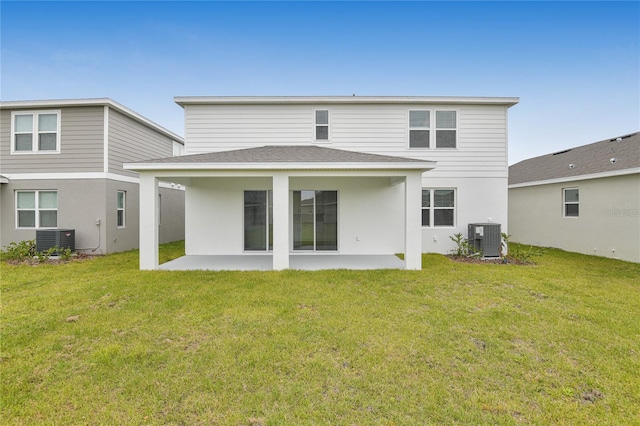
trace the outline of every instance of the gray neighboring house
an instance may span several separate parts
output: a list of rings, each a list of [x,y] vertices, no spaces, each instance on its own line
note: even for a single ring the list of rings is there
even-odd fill
[[[182,154],[184,147],[184,139],[146,118],[108,98],[89,99],[0,102],[0,244],[2,248],[12,242],[35,239],[37,229],[75,229],[75,245],[77,250],[97,254],[103,254],[139,248],[139,177],[137,173],[122,168],[124,162],[139,161]],[[184,187],[162,183],[159,189],[159,242],[166,242],[184,239]]]
[[[634,262],[640,262],[640,133],[634,133],[522,161],[509,167],[509,198],[508,205],[509,231],[512,241],[540,246],[555,247],[570,251],[619,259]]]

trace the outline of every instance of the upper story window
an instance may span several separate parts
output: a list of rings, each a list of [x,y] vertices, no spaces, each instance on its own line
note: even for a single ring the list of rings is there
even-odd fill
[[[322,141],[329,141],[329,110],[315,110],[315,140]]]
[[[409,113],[409,146],[412,148],[430,148],[430,110],[411,110]]]
[[[456,148],[457,118],[456,111],[436,111],[436,148]]]
[[[27,112],[14,111],[12,114],[12,153],[55,153],[59,152],[60,126],[60,111],[49,111]]]
[[[16,228],[57,228],[57,218],[58,202],[57,191],[16,191]]]
[[[435,110],[435,132],[431,132],[432,125],[431,121],[432,111],[428,110],[409,110],[409,148],[434,148],[438,149],[447,148],[457,148],[457,111]]]
[[[563,207],[564,217],[579,217],[579,188],[564,188],[563,191]]]

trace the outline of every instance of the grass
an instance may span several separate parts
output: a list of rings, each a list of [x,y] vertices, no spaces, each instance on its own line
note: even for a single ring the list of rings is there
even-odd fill
[[[424,255],[422,271],[219,272],[137,271],[137,251],[59,265],[1,265],[2,314],[1,381],[1,424],[227,424],[236,425],[313,424],[640,424],[640,265],[547,249],[534,266],[462,264],[439,255]],[[162,261],[178,256],[184,248],[178,243],[161,247]]]

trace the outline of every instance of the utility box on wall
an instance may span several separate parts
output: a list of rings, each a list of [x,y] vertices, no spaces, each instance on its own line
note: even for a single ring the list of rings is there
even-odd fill
[[[501,225],[493,223],[477,223],[468,225],[468,240],[470,245],[474,250],[482,252],[483,257],[499,257],[501,249]]]
[[[75,251],[75,229],[45,229],[43,230],[36,230],[36,250],[40,252],[48,250],[53,247],[69,249],[73,252]]]

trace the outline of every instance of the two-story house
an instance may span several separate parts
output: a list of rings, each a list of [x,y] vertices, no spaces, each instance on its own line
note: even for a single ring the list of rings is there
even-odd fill
[[[183,151],[184,139],[110,99],[78,99],[74,100],[12,101],[0,103],[0,243],[3,248],[11,242],[35,239],[37,229],[75,229],[75,247],[79,251],[101,254],[138,248],[139,230],[139,179],[137,173],[123,169],[123,163],[177,155]],[[160,243],[184,239],[184,189],[175,185],[163,184],[158,188],[157,217],[153,220],[158,228]]]
[[[205,269],[242,269],[252,259],[255,269],[315,268],[320,266],[353,268],[390,267],[421,269],[421,252],[447,253],[454,247],[450,237],[458,232],[466,235],[469,222],[494,222],[507,230],[507,111],[519,98],[465,97],[178,97],[174,100],[185,110],[185,156],[128,164],[124,168],[140,172],[142,216],[140,243],[142,269],[158,269],[156,206],[158,181],[169,181],[186,186],[185,255],[183,267]],[[393,255],[404,253],[404,264]]]

